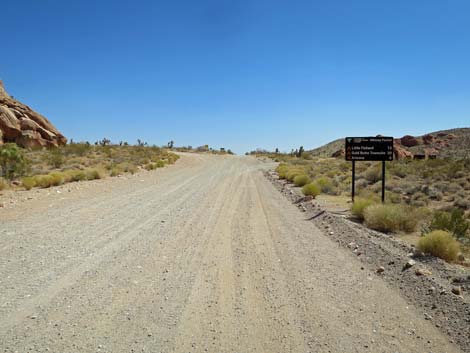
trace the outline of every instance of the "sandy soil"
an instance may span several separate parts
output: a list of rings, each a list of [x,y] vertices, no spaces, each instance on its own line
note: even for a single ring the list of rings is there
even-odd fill
[[[293,205],[262,175],[269,165],[248,157],[184,155],[174,166],[128,178],[117,178],[81,185],[79,189],[50,189],[47,193],[25,192],[14,207],[0,209],[0,352],[338,352],[460,352],[459,348],[453,344],[397,292],[371,271],[363,270],[358,258],[326,236]]]

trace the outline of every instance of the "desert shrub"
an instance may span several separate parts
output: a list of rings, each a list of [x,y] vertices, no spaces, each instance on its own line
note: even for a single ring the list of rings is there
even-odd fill
[[[87,154],[92,148],[93,147],[89,144],[85,143],[76,143],[72,144],[69,144],[64,147],[64,153],[68,155],[72,155],[83,156]]]
[[[297,175],[293,180],[294,184],[299,187],[301,187],[305,185],[310,183],[311,181],[311,180],[307,175],[303,174],[304,175]]]
[[[46,156],[46,160],[49,165],[55,168],[60,168],[65,162],[65,158],[60,148],[55,148],[50,150],[49,150]]]
[[[447,231],[455,237],[455,238],[465,240],[469,238],[470,226],[470,222],[465,219],[465,214],[463,210],[459,209],[454,209],[450,212],[440,211],[435,211],[429,224],[423,228],[422,233],[426,233],[431,232],[435,230],[443,230]]]
[[[122,168],[121,168],[118,166],[111,168],[110,176],[114,177],[122,174],[123,172]]]
[[[0,147],[0,176],[10,180],[14,179],[14,178],[23,176],[29,168],[29,161],[26,157],[23,149],[22,149],[13,143],[8,143]]]
[[[8,187],[8,183],[6,182],[4,178],[0,177],[0,191],[6,189]]]
[[[319,185],[315,183],[311,183],[304,185],[302,189],[302,193],[307,196],[311,196],[314,198],[317,196],[321,193],[321,189]]]
[[[427,234],[420,238],[417,245],[419,249],[425,253],[441,258],[449,262],[456,261],[460,248],[459,242],[455,240],[449,232],[441,230],[436,230]]]
[[[71,170],[67,172],[69,181],[74,182],[83,181],[87,179],[87,176],[85,172],[81,170]]]
[[[404,205],[390,204],[375,204],[365,208],[364,215],[365,224],[372,229],[384,232],[392,232],[403,231],[409,233],[415,231],[420,219],[415,209],[412,207]]]
[[[365,179],[371,183],[375,183],[380,180],[381,180],[382,176],[381,166],[379,165],[373,165],[367,169],[364,174]]]
[[[34,177],[35,184],[39,187],[44,188],[48,188],[52,186],[52,177],[49,175],[38,175]]]
[[[144,168],[148,171],[150,171],[156,169],[156,163],[149,163],[145,165]]]
[[[49,174],[49,179],[52,187],[53,186],[58,186],[63,184],[65,180],[63,173],[55,172],[53,173]]]
[[[410,174],[409,168],[405,164],[401,164],[393,162],[392,161],[392,165],[390,169],[391,174],[399,177],[402,178],[406,177],[409,173]]]
[[[160,161],[157,161],[155,165],[156,165],[156,168],[163,168],[165,166],[165,162],[162,160],[158,160]]]
[[[470,209],[470,200],[466,199],[462,197],[460,197],[456,199],[454,203],[454,206],[461,209],[466,210]]]
[[[275,171],[278,173],[280,179],[285,179],[287,176],[288,170],[289,172],[289,167],[285,164],[280,164],[276,169]]]
[[[351,209],[352,214],[361,221],[364,220],[364,212],[366,208],[376,203],[375,201],[371,199],[365,198],[356,197],[352,206]]]
[[[35,177],[24,177],[22,180],[22,184],[25,189],[28,190],[29,190],[36,186],[36,182],[34,178]]]
[[[104,173],[101,171],[97,169],[88,169],[85,171],[86,179],[89,180],[101,179],[104,177]]]
[[[328,194],[333,192],[334,187],[333,183],[331,179],[327,177],[320,177],[315,180],[316,184],[321,187],[321,192],[326,193]]]
[[[304,174],[304,171],[302,169],[292,168],[291,170],[290,168],[286,175],[286,179],[291,182],[293,182],[294,178],[299,175]]]

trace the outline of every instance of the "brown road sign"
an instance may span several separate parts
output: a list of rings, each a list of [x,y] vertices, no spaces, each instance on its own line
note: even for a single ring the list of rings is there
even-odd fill
[[[393,161],[393,137],[346,137],[345,142],[345,157],[347,161]]]

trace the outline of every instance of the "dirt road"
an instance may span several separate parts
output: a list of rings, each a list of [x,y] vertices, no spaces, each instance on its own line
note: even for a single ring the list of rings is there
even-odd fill
[[[78,191],[51,193],[9,209],[0,210],[0,352],[335,352],[460,352],[453,344],[400,296],[371,271],[361,269],[361,263],[348,252],[326,237],[274,188],[263,176],[262,169],[268,166],[248,157],[233,157],[185,155],[174,166],[125,179],[114,178],[89,184]]]

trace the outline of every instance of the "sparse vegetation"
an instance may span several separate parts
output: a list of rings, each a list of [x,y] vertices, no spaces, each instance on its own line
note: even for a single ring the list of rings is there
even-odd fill
[[[418,244],[418,248],[425,253],[444,259],[445,261],[452,262],[456,260],[460,250],[460,245],[452,236],[449,232],[442,230],[436,230],[427,234],[420,238]]]
[[[18,177],[20,177],[26,174],[29,168],[29,164],[28,160],[25,156],[25,151],[13,143],[8,143],[0,147],[0,176],[7,179],[12,180]]]
[[[363,198],[357,197],[359,198],[355,198],[354,202],[351,208],[351,213],[358,219],[362,221],[364,220],[364,212],[366,208],[376,203],[375,201],[369,198]]]
[[[418,225],[420,219],[417,210],[411,206],[390,204],[375,204],[369,206],[364,209],[364,219],[367,226],[372,229],[384,232],[395,232],[402,231],[408,233],[415,231]]]
[[[321,193],[321,189],[319,185],[315,183],[310,183],[303,186],[302,191],[303,194],[307,196],[311,196],[314,198],[320,194]]]
[[[115,176],[127,173],[135,174],[141,167],[150,170],[163,167],[168,164],[172,164],[180,157],[166,149],[154,146],[150,147],[145,145],[130,146],[122,142],[118,145],[113,145],[109,139],[105,138],[93,145],[87,142],[83,143],[72,143],[62,147],[47,150],[43,149],[25,150],[13,144],[6,144],[0,147],[0,178],[4,177],[10,180],[20,179],[20,185],[28,190],[34,187],[46,188],[71,182],[100,179],[109,176]]]
[[[459,209],[454,209],[450,212],[440,211],[436,211],[433,216],[429,224],[423,228],[423,233],[431,232],[437,230],[444,230],[450,233],[451,235],[465,243],[470,243],[470,222],[465,219],[463,210]]]
[[[8,184],[4,178],[0,177],[0,191],[1,191],[7,188],[8,186]]]
[[[302,174],[294,177],[293,181],[295,185],[299,187],[303,187],[305,185],[310,183],[311,181],[311,180],[307,175],[303,174]]]

